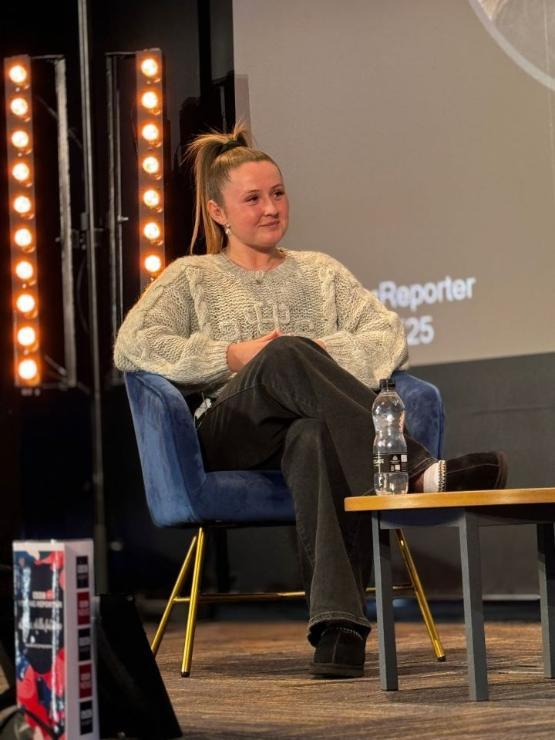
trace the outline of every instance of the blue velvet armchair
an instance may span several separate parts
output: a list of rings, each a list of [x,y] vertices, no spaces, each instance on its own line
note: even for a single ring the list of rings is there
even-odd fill
[[[190,673],[197,607],[200,602],[232,599],[232,595],[200,596],[200,584],[205,545],[205,528],[212,526],[252,526],[270,524],[294,524],[295,520],[292,499],[280,471],[237,471],[205,472],[198,439],[191,412],[180,391],[162,376],[144,372],[125,374],[125,380],[139,452],[148,507],[153,521],[158,527],[193,527],[197,528],[152,644],[152,650],[156,654],[172,609],[176,603],[188,603],[189,607],[181,675],[187,677]],[[407,428],[412,436],[420,442],[436,457],[440,456],[443,434],[443,406],[440,394],[436,387],[405,372],[398,372],[394,375],[398,391],[405,404]],[[399,531],[398,536],[402,554],[437,657],[443,659],[444,653],[404,536]],[[192,566],[192,583],[189,596],[180,597],[183,583]]]

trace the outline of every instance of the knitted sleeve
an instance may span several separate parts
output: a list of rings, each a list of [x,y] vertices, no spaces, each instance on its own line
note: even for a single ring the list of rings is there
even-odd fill
[[[227,365],[227,341],[210,339],[209,326],[200,320],[198,314],[207,314],[198,282],[200,270],[195,268],[185,269],[179,265],[179,260],[168,267],[165,271],[145,292],[138,302],[127,315],[119,331],[114,350],[114,360],[116,367],[122,371],[148,371],[162,375],[171,380],[202,389],[222,385],[232,374]]]
[[[335,326],[337,330],[322,338],[330,355],[342,366],[371,388],[378,388],[380,379],[389,377],[394,370],[407,365],[408,352],[403,324],[396,313],[387,309],[372,292],[364,288],[348,269],[331,258],[327,268],[329,284],[326,288],[326,279],[321,282],[329,304],[326,308],[327,312],[335,314]]]

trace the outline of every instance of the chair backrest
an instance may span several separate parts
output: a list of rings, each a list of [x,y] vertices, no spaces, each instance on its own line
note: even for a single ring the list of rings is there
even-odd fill
[[[171,382],[159,375],[143,372],[125,373],[125,380],[139,452],[147,501],[153,522],[159,526],[174,526],[212,521],[247,522],[294,521],[293,505],[281,474],[277,471],[243,471],[205,472],[198,437],[191,413],[181,393]],[[443,404],[438,390],[432,385],[404,372],[399,372],[394,375],[399,393],[405,402],[407,426],[412,436],[427,448],[434,457],[439,457],[443,438]]]
[[[411,436],[426,448],[434,458],[441,458],[444,433],[444,408],[441,395],[437,387],[404,371],[397,371],[392,376],[395,381],[397,390],[405,405],[406,419],[406,426]]]

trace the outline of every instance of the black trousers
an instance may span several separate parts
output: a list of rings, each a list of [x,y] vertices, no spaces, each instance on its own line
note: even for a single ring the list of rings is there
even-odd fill
[[[307,338],[284,336],[274,340],[233,377],[215,403],[201,418],[198,429],[206,470],[280,469],[294,499],[299,554],[309,609],[309,639],[314,645],[322,628],[328,622],[350,622],[369,630],[370,626],[366,616],[364,591],[371,572],[371,536],[370,519],[366,514],[344,513],[345,496],[360,494],[373,488],[372,447],[374,434],[371,411],[375,393],[336,363],[320,345]],[[409,476],[419,474],[434,461],[425,448],[407,436]]]

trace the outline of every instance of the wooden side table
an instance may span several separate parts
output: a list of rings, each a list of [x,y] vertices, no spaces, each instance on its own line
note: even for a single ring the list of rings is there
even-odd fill
[[[398,690],[398,682],[393,607],[390,540],[390,530],[415,526],[423,527],[449,526],[458,528],[460,544],[464,611],[468,664],[469,691],[471,699],[481,701],[488,699],[488,688],[482,595],[479,526],[537,524],[538,559],[544,665],[544,675],[549,678],[555,678],[555,542],[554,537],[555,507],[555,488],[541,488],[377,496],[373,494],[345,498],[345,511],[371,512],[378,630],[380,683],[383,690]]]

